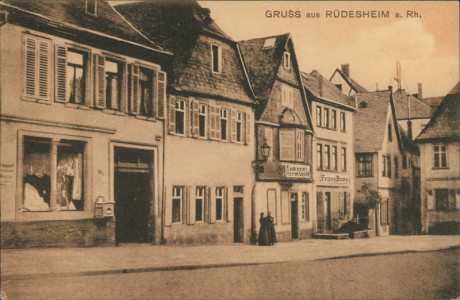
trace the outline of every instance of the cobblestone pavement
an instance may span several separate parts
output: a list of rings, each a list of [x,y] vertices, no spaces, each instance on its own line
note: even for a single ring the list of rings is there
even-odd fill
[[[139,245],[123,245],[115,247],[71,248],[59,249],[14,249],[1,251],[1,280],[63,276],[128,273],[162,270],[172,270],[206,268],[221,266],[239,266],[243,265],[317,260],[330,258],[417,251],[428,251],[460,247],[460,236],[435,236],[421,235],[419,236],[395,236],[377,237],[366,239],[344,240],[322,240],[312,239],[283,243],[279,243],[272,247],[262,247],[238,244],[221,246],[159,246],[143,244]]]

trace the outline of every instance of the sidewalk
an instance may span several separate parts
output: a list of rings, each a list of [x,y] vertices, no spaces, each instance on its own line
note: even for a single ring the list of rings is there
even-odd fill
[[[277,244],[272,247],[260,247],[252,245],[198,246],[158,246],[146,244],[134,245],[122,245],[118,247],[47,249],[33,249],[1,250],[1,280],[8,280],[36,278],[59,276],[73,276],[173,270],[180,269],[191,269],[272,263],[305,260],[316,260],[355,256],[398,253],[441,250],[460,246],[460,236],[388,236],[366,239],[344,240],[323,240],[311,239]]]

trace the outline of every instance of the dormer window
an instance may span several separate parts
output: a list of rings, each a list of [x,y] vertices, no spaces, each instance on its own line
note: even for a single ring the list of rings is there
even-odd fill
[[[263,47],[263,49],[269,49],[274,47],[276,39],[274,38],[269,38],[265,40]]]
[[[212,64],[212,72],[215,73],[221,73],[222,65],[222,61],[221,63],[222,57],[221,50],[221,46],[216,44],[211,44]]]
[[[95,0],[86,0],[85,3],[85,7],[86,13],[92,14],[93,15],[97,15],[97,1]]]
[[[291,67],[290,53],[288,52],[284,52],[283,59],[284,68],[286,69],[290,69]]]

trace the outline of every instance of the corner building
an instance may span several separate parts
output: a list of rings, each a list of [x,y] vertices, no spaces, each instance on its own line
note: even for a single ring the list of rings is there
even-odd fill
[[[257,234],[260,228],[259,215],[263,212],[265,216],[270,211],[275,221],[277,240],[282,241],[309,238],[312,233],[313,226],[310,207],[312,191],[311,156],[312,127],[305,94],[301,80],[293,42],[290,34],[261,38],[239,42],[252,84],[259,104],[256,109],[255,136],[256,140],[255,148],[256,158],[254,165],[254,170],[256,182],[253,188],[252,219],[252,232],[253,242],[257,241]],[[267,156],[263,149],[268,147],[270,151]]]
[[[5,23],[0,24],[1,97],[2,101],[1,122],[1,248],[94,246],[113,245],[117,242],[158,242],[160,237],[160,212],[163,160],[163,122],[165,110],[166,75],[161,65],[172,55],[139,34],[104,1],[91,2],[87,1],[3,1],[0,5],[0,12]]]
[[[194,1],[187,1],[171,3],[167,1],[149,1],[133,4],[119,5],[115,8],[130,21],[141,32],[174,54],[174,58],[169,68],[170,77],[168,91],[167,117],[165,130],[164,195],[162,206],[162,242],[170,244],[213,244],[248,243],[251,226],[251,199],[253,176],[251,165],[254,154],[254,98],[237,43],[225,34],[211,18],[209,10],[202,8]]]

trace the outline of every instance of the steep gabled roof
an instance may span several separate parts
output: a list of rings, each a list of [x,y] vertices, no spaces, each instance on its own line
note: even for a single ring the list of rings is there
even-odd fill
[[[416,141],[421,143],[438,140],[451,140],[460,141],[460,135],[460,82],[458,82],[454,88],[446,95],[430,121],[417,138]]]
[[[431,108],[419,99],[409,94],[404,90],[400,89],[393,93],[393,98],[395,102],[396,111],[396,115],[398,120],[405,119],[414,118],[430,118],[431,114]],[[410,105],[409,105],[408,96],[410,100]],[[409,112],[409,108],[410,106],[410,115]]]
[[[430,97],[419,99],[423,102],[429,106],[430,106],[431,112],[431,116],[432,116],[444,98],[444,96],[439,96],[437,97]]]
[[[356,81],[342,72],[341,70],[337,68],[334,72],[330,79],[331,81],[335,74],[335,73],[339,73],[339,74],[350,86],[356,93],[364,93],[369,91],[366,89]]]
[[[236,42],[223,32],[210,16],[210,9],[203,8],[194,0],[173,1],[161,0],[153,0],[126,4],[116,5],[115,9],[134,25],[137,29],[149,38],[174,54],[171,73],[171,82],[177,91],[218,96],[249,103],[254,102],[249,81],[245,75],[243,62],[241,61]],[[231,47],[234,52],[225,56],[230,60],[224,62],[227,73],[215,76],[204,66],[210,66],[210,55],[201,55],[211,51],[200,46],[199,39],[203,36],[215,38]]]
[[[4,0],[1,4],[7,9],[11,9],[9,17],[14,19],[18,13],[17,18],[25,18],[23,14],[27,14],[35,18],[39,18],[62,25],[85,30],[126,41],[143,45],[156,50],[163,50],[161,47],[149,40],[137,31],[121,16],[107,2],[101,0],[97,1],[97,15],[93,15],[86,12],[85,7],[85,1],[81,0],[35,0],[31,1],[17,0]]]
[[[289,32],[288,34],[252,39],[239,42],[240,48],[246,64],[248,73],[256,95],[260,103],[264,104],[269,98],[271,90],[277,75],[278,69],[281,63],[283,54],[290,36]],[[265,40],[274,39],[274,43],[273,46],[264,48]]]
[[[359,93],[356,95],[358,108],[357,113],[354,114],[354,144],[356,152],[371,152],[380,150],[387,130],[387,122],[386,122],[388,114],[391,110],[393,117],[391,121],[396,133],[396,139],[401,152],[403,149],[401,135],[395,114],[395,108],[391,90],[387,90],[385,91],[380,91],[363,93]]]
[[[336,103],[353,107],[355,106],[355,102],[353,97],[347,96],[331,82],[324,77],[316,70],[310,73],[302,72],[301,73],[302,80],[304,87],[312,96],[316,98],[334,102]]]

